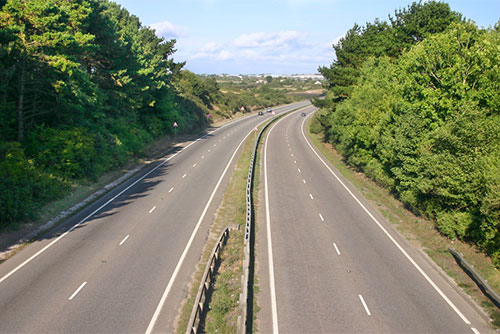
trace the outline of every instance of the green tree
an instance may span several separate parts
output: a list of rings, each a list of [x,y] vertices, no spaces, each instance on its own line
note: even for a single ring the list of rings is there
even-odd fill
[[[21,142],[24,138],[25,126],[28,119],[37,117],[40,111],[38,98],[47,94],[54,96],[61,96],[77,104],[82,100],[78,93],[84,93],[85,89],[78,89],[81,73],[77,57],[85,47],[89,45],[94,36],[82,32],[82,24],[89,12],[88,4],[84,1],[69,2],[61,0],[53,0],[47,1],[35,0],[31,1],[9,0],[3,7],[0,13],[0,24],[1,30],[6,30],[8,43],[3,52],[7,49],[7,54],[15,59],[13,70],[14,74],[11,78],[16,89],[11,91],[9,95],[15,100],[15,112],[17,120],[17,140]],[[52,112],[59,109],[53,104],[44,107],[43,113]],[[31,114],[27,117],[27,100],[31,92]]]

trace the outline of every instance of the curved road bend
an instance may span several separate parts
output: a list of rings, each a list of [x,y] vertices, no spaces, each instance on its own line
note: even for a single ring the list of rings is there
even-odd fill
[[[263,146],[264,181],[267,216],[263,220],[260,236],[264,249],[260,250],[261,268],[261,295],[267,299],[261,302],[259,330],[263,332],[306,333],[480,333],[494,332],[477,312],[424,257],[396,232],[374,208],[340,174],[331,164],[322,162],[304,134],[305,117],[301,117],[299,112],[294,112],[276,123],[268,133]],[[309,107],[305,110],[309,116],[316,108]],[[332,173],[339,175],[339,181]]]
[[[168,155],[82,211],[43,238],[26,247],[13,257],[0,265],[0,333],[119,333],[172,332],[178,309],[185,295],[206,239],[211,221],[234,166],[237,147],[258,123],[272,116],[266,113],[265,117],[254,115],[230,123]],[[307,102],[276,108],[277,112],[288,111]]]

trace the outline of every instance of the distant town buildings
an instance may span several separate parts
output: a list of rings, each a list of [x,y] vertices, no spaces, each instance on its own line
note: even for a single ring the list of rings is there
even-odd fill
[[[238,79],[242,80],[246,78],[254,78],[256,83],[266,83],[265,77],[271,76],[273,79],[278,78],[280,79],[280,83],[287,79],[300,80],[308,80],[310,79],[315,80],[315,84],[320,84],[325,79],[320,73],[316,73],[314,74],[286,74],[282,75],[270,74],[250,74],[246,75],[222,74],[217,74],[216,77],[228,79]],[[214,76],[214,75],[201,75],[204,76]]]

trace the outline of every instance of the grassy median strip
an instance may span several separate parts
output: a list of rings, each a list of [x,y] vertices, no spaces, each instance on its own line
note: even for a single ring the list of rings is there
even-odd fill
[[[217,238],[225,227],[230,226],[240,227],[230,231],[229,238],[226,245],[221,254],[221,263],[215,280],[214,287],[204,325],[204,332],[211,333],[233,333],[237,332],[238,318],[241,314],[239,306],[239,301],[241,290],[241,286],[246,208],[246,187],[250,161],[257,133],[250,135],[244,144],[236,165],[235,169],[217,212],[215,220],[211,228],[208,241],[206,245],[199,265],[191,286],[188,298],[184,304],[176,327],[179,334],[185,333],[195,298],[206,263]]]
[[[436,229],[432,221],[416,216],[406,209],[403,204],[399,201],[386,189],[377,184],[363,174],[356,171],[345,164],[341,155],[336,152],[332,145],[324,142],[322,134],[311,133],[311,124],[315,121],[313,116],[307,122],[307,133],[316,147],[342,174],[346,178],[396,227],[400,233],[416,247],[423,250],[438,265],[468,294],[487,312],[492,321],[493,326],[500,328],[500,311],[480,290],[477,286],[457,264],[455,260],[448,250],[451,246],[461,253],[467,259],[496,292],[500,291],[500,273],[492,263],[491,259],[472,245],[457,240],[453,241],[441,235]]]

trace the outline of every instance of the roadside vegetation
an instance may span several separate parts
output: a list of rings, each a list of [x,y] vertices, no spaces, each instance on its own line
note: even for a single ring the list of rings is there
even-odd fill
[[[221,84],[211,77],[202,77],[183,69],[184,63],[178,63],[173,59],[176,41],[157,37],[152,29],[141,24],[138,18],[120,6],[108,0],[69,1],[59,0],[0,0],[0,116],[0,232],[17,230],[55,213],[55,208],[64,209],[95,188],[94,184],[120,172],[145,157],[151,157],[151,147],[166,149],[175,141],[200,132],[213,124],[259,108],[295,101],[295,97],[265,82],[255,89],[220,89]],[[155,149],[155,155],[162,153]]]
[[[323,67],[319,70],[326,78],[328,89],[325,99],[314,102],[324,110],[311,130],[320,135],[339,152],[347,164],[383,186],[417,216],[430,220],[443,236],[468,243],[488,255],[493,265],[500,268],[500,52],[500,27],[481,28],[450,9],[448,4],[436,1],[414,3],[397,11],[386,21],[376,20],[363,26],[354,25],[334,47],[337,58],[329,67]]]

